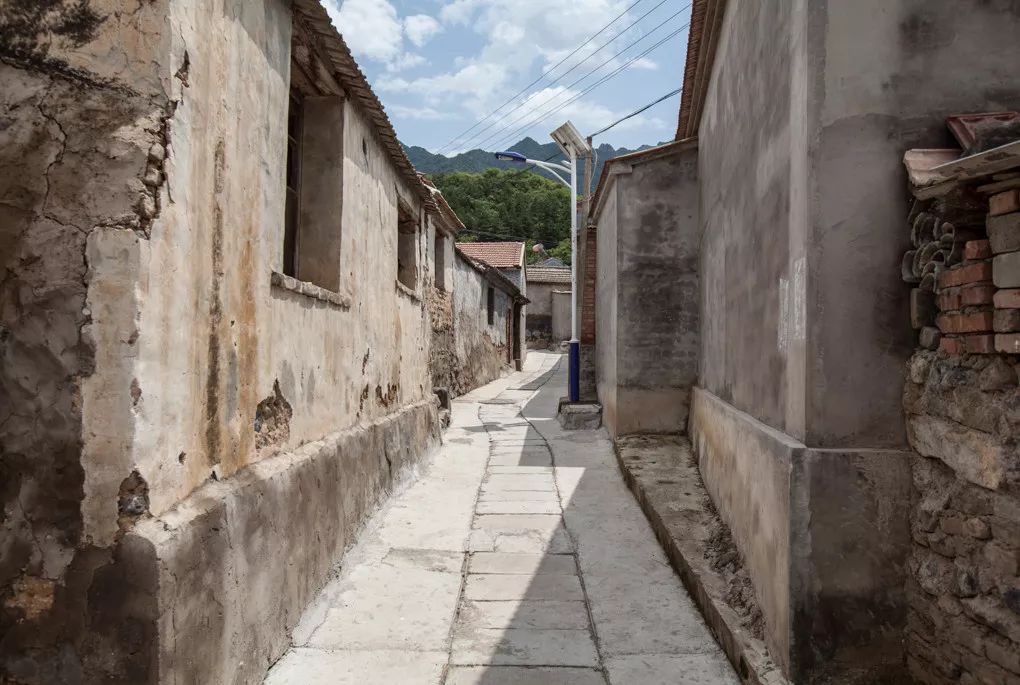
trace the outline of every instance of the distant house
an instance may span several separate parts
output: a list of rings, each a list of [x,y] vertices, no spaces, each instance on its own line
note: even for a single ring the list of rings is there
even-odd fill
[[[521,296],[527,297],[527,276],[525,268],[525,242],[470,242],[468,243],[457,243],[457,247],[465,256],[496,269],[518,287]],[[526,307],[517,303],[514,324],[514,331],[524,331],[526,327]],[[515,340],[514,359],[523,364],[526,352],[519,335]]]
[[[571,268],[562,265],[556,266],[528,266],[526,270],[529,287],[529,304],[526,323],[527,339],[533,347],[546,347],[550,342],[554,344],[570,338],[571,332],[570,312]]]

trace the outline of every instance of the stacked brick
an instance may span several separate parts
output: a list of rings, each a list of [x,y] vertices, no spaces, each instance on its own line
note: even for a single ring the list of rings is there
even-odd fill
[[[991,195],[987,225],[989,240],[989,249],[992,255],[992,276],[995,286],[999,289],[994,296],[993,328],[995,332],[994,351],[1020,355],[1020,187]],[[1020,186],[1020,177],[1013,182]]]
[[[1014,184],[1018,187],[991,194],[986,202],[987,214],[980,222],[974,223],[974,194],[960,191],[954,196],[938,201],[924,211],[915,211],[912,223],[912,236],[916,249],[906,253],[903,270],[904,278],[917,284],[911,295],[911,322],[920,333],[920,345],[926,349],[938,349],[948,354],[1020,354],[1020,174],[1014,173],[992,178],[994,182],[984,188],[993,188]]]

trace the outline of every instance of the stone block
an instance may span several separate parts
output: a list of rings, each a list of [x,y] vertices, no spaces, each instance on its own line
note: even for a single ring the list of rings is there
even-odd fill
[[[996,287],[1001,288],[1020,288],[1020,252],[1012,252],[998,255],[992,260],[992,278]]]
[[[993,322],[994,331],[998,333],[1005,333],[1020,332],[1020,309],[996,309],[994,313]]]
[[[992,216],[987,219],[987,229],[991,251],[995,254],[1020,251],[1020,211],[1000,216]]]
[[[944,288],[954,287],[974,283],[984,283],[992,280],[992,264],[988,261],[981,261],[946,270],[940,273],[938,277],[938,286],[940,291]]]
[[[1020,211],[1020,189],[1012,189],[989,196],[989,215],[993,216],[997,216]]]
[[[989,240],[976,240],[966,241],[964,248],[964,259],[969,261],[986,259],[992,256]]]
[[[602,410],[601,405],[592,403],[569,403],[563,402],[560,407],[557,417],[560,424],[565,430],[594,430],[600,428],[602,421]]]
[[[984,311],[963,313],[950,313],[940,314],[936,320],[937,327],[944,333],[951,334],[961,334],[993,331],[993,314],[991,310]]]
[[[938,349],[941,337],[941,331],[939,331],[937,327],[931,326],[927,326],[921,329],[919,339],[919,343],[922,348],[929,350],[933,350]]]
[[[995,436],[968,428],[958,423],[933,416],[910,414],[907,421],[908,438],[913,448],[922,455],[939,459],[966,480],[990,489],[997,489],[1003,483],[1012,458],[1012,451],[1006,448]]]
[[[999,352],[1010,354],[1020,354],[1020,334],[1016,333],[1008,333],[1006,334],[997,334],[995,337],[995,350]]]
[[[1020,289],[1002,289],[996,291],[993,298],[994,307],[1005,309],[1020,308]]]
[[[910,294],[910,303],[911,325],[915,330],[919,330],[924,327],[932,325],[935,320],[937,312],[935,301],[935,297],[933,293],[916,288],[913,288]]]
[[[1020,616],[989,595],[962,600],[965,612],[968,616],[992,629],[1015,643],[1020,643]]]

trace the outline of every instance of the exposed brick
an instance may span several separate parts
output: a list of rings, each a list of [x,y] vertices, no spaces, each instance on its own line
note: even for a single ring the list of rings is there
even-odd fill
[[[992,276],[994,284],[999,288],[1020,288],[1020,252],[1012,252],[998,255],[992,260]]]
[[[1020,332],[1020,309],[996,309],[994,313],[993,322],[993,327],[995,332],[1002,333]]]
[[[940,341],[939,346],[940,351],[952,355],[956,355],[965,354],[966,348],[963,339],[958,337],[943,336]]]
[[[953,287],[973,283],[985,283],[992,280],[992,263],[988,261],[983,261],[961,266],[941,272],[938,277],[938,289]]]
[[[962,306],[962,290],[961,286],[942,289],[937,296],[937,307],[942,312],[959,310]]]
[[[936,321],[938,327],[943,333],[954,334],[989,332],[993,330],[993,323],[994,315],[992,311],[978,311],[980,312],[939,314]]]
[[[969,260],[982,260],[992,257],[992,252],[989,240],[986,239],[982,240],[973,240],[966,243],[964,249],[964,259]]]
[[[1020,251],[1020,211],[1004,215],[988,217],[987,222],[987,229],[991,251],[996,254],[1008,252]]]
[[[961,288],[960,292],[961,296],[961,303],[963,307],[972,306],[980,306],[992,304],[996,288],[992,285],[975,285]]]
[[[992,195],[989,199],[989,215],[996,216],[1020,211],[1020,189],[1013,189]]]
[[[972,335],[964,336],[965,352],[971,354],[993,354],[995,351],[995,340],[993,335],[989,334]]]
[[[1011,354],[1020,354],[1020,334],[1016,333],[996,334],[994,345],[995,351]]]
[[[1003,290],[997,290],[994,295],[993,300],[994,306],[1001,309],[1020,308],[1020,289],[1007,289]]]

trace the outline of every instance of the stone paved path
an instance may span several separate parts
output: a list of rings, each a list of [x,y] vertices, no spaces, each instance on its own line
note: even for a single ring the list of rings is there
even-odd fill
[[[526,369],[455,400],[442,451],[371,520],[337,577],[306,612],[294,633],[292,649],[270,670],[266,685],[650,685],[739,684],[738,680],[664,556],[643,515],[619,476],[609,439],[604,431],[562,431],[555,418],[558,399],[565,391],[565,366],[558,355],[530,352]]]

